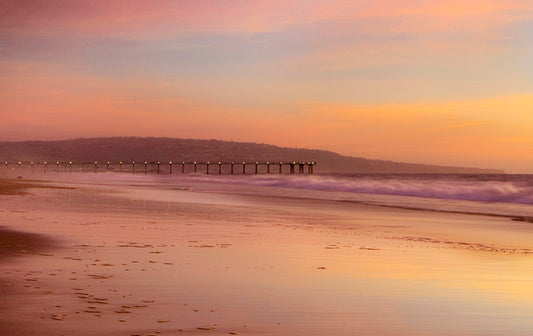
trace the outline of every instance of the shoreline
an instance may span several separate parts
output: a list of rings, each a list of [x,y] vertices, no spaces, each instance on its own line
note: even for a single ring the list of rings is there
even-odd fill
[[[521,329],[514,335],[527,335],[533,323],[520,318],[528,311],[521,303],[525,292],[533,294],[533,288],[525,287],[516,294],[515,285],[529,277],[523,271],[533,265],[529,243],[532,237],[525,223],[492,217],[379,208],[374,205],[353,205],[340,200],[286,199],[267,196],[228,195],[213,189],[197,194],[205,185],[187,189],[167,190],[151,185],[130,190],[120,186],[107,187],[88,184],[59,185],[67,188],[37,188],[23,196],[0,197],[0,210],[9,230],[16,228],[61,243],[58,249],[18,256],[17,262],[0,260],[0,277],[14,284],[4,289],[17,295],[3,296],[4,307],[10,307],[2,318],[2,324],[11,326],[6,335],[24,335],[38,332],[44,336],[61,334],[92,335],[193,335],[209,333],[215,335],[325,335],[417,335],[484,334],[503,335],[518,318]],[[455,323],[448,323],[437,317],[443,310]],[[479,315],[467,315],[474,308]]]
[[[32,255],[47,255],[60,247],[60,242],[49,235],[17,230],[18,229],[14,226],[2,221],[0,224],[0,268],[13,264],[20,260]],[[13,279],[12,272],[4,272],[0,277],[0,295],[1,299],[0,310],[4,315],[9,309],[11,303],[21,296],[28,295],[21,288],[25,287],[22,279]],[[29,188],[46,188],[47,186],[36,184],[41,181],[0,178],[0,197],[27,197]],[[11,335],[16,332],[18,323],[14,322],[10,323],[3,321],[0,331],[0,335]]]

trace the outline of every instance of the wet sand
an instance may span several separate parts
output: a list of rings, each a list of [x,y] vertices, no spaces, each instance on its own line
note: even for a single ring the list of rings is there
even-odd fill
[[[46,236],[29,233],[10,230],[0,227],[0,259],[8,257],[19,256],[25,253],[38,253],[53,249],[54,241]]]
[[[4,258],[0,258],[1,335],[229,335],[528,335],[533,327],[533,253],[531,224],[497,217],[406,210],[327,200],[235,194],[186,187],[171,191],[150,186],[122,187],[72,183],[62,185],[76,189],[28,189],[28,195],[0,195],[1,240]]]

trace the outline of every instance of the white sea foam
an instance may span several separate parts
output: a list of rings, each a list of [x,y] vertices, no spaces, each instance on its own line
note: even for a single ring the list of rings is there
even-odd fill
[[[106,172],[98,173],[49,174],[47,178],[58,179],[68,182],[107,185],[133,188],[148,187],[157,190],[151,195],[159,195],[153,199],[180,202],[196,193],[227,193],[277,197],[282,196],[348,201],[385,206],[436,211],[477,213],[501,216],[533,217],[533,176],[529,175],[394,175],[326,174],[305,175],[255,174],[246,175],[167,174],[135,174]],[[201,202],[213,199],[214,195],[207,196],[194,198],[195,202]],[[218,197],[215,202],[229,202],[228,199]],[[188,190],[184,195],[183,190]]]
[[[231,184],[278,187],[371,194],[407,196],[413,196],[427,198],[452,199],[488,202],[499,202],[529,204],[533,204],[533,177],[528,175],[516,175],[505,177],[499,175],[491,178],[478,175],[461,176],[455,175],[393,175],[347,175],[307,175],[303,176],[293,175],[251,175],[247,176],[237,175],[226,175],[222,176],[212,175],[192,175],[176,176],[176,179],[184,181],[227,183]]]

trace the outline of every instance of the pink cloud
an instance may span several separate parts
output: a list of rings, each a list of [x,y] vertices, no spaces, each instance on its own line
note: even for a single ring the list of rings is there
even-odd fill
[[[354,21],[366,19],[401,19],[402,23],[391,28],[401,31],[415,31],[418,27],[422,32],[453,29],[453,23],[469,21],[472,26],[492,24],[496,25],[520,18],[533,10],[533,5],[530,1],[480,0],[460,1],[454,0],[414,1],[398,0],[354,1],[350,0],[328,1],[311,0],[307,1],[258,0],[254,1],[215,0],[177,1],[127,1],[123,0],[109,1],[26,1],[12,0],[3,2],[3,11],[0,15],[0,26],[5,30],[14,32],[29,31],[38,34],[64,34],[98,36],[125,36],[136,38],[176,35],[191,33],[250,32],[279,30],[289,26],[330,21]]]
[[[6,4],[4,14],[0,16],[2,28],[14,31],[31,31],[42,34],[53,34],[60,33],[77,35],[118,36],[125,36],[141,38],[149,36],[167,36],[207,32],[256,31],[271,30],[272,26],[277,27],[289,24],[294,21],[293,17],[303,6],[298,2],[287,2],[279,0],[261,1],[230,1],[226,0],[182,1],[116,1],[11,1]]]
[[[453,101],[441,103],[355,104],[314,101],[289,101],[284,104],[255,106],[246,104],[228,105],[223,101],[199,96],[180,83],[148,82],[141,80],[110,80],[104,77],[82,75],[46,64],[32,63],[0,64],[0,70],[9,68],[16,73],[0,84],[0,97],[3,123],[0,127],[0,140],[51,139],[87,136],[163,136],[193,138],[210,138],[271,143],[279,145],[330,149],[349,155],[409,161],[504,167],[497,165],[498,160],[516,160],[515,167],[527,161],[529,149],[533,147],[533,117],[530,112],[533,107],[533,95],[516,95],[483,99]]]

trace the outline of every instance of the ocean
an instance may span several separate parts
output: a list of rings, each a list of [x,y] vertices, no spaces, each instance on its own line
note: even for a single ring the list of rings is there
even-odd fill
[[[25,195],[0,196],[0,211],[5,232],[29,233],[55,241],[58,247],[27,254],[28,248],[20,244],[0,266],[4,286],[6,307],[0,314],[7,335],[27,335],[38,329],[41,335],[55,335],[62,330],[78,335],[172,333],[180,329],[193,334],[206,329],[218,334],[277,335],[377,335],[389,336],[421,335],[530,335],[533,328],[533,272],[533,231],[531,227],[533,178],[528,175],[482,175],[266,174],[250,175],[122,173],[112,172],[85,173],[49,172],[46,176],[25,172],[22,177],[69,188],[35,188]],[[99,323],[86,323],[95,318]]]
[[[533,217],[533,175],[516,175],[504,174],[500,175],[400,174],[355,174],[351,173],[337,174],[290,175],[270,174],[247,175],[187,174],[133,174],[109,172],[105,173],[83,173],[61,174],[49,173],[46,178],[101,184],[128,186],[151,186],[158,189],[175,190],[187,190],[208,193],[221,193],[281,197],[305,198],[359,203],[387,207],[395,207],[405,209],[511,217],[515,220],[531,220],[526,217]],[[172,194],[166,194],[168,201],[172,201]]]

